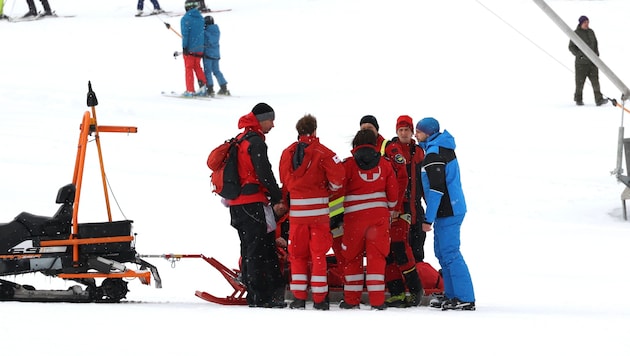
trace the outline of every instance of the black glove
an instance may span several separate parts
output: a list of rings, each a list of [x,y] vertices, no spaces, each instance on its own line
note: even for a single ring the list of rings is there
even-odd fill
[[[185,55],[189,55],[190,53],[188,49],[189,48],[183,48],[183,54]]]

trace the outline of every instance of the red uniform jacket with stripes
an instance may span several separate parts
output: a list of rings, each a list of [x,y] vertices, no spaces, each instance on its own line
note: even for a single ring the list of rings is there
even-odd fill
[[[346,176],[344,208],[344,219],[364,218],[368,221],[385,216],[389,217],[389,211],[394,210],[398,205],[399,189],[397,178],[390,162],[380,155],[365,161],[360,160],[361,151],[368,153],[375,151],[375,146],[363,145],[352,150],[354,157],[345,160],[344,165],[346,172]]]
[[[345,178],[345,171],[340,160],[335,153],[320,143],[317,137],[309,135],[301,135],[298,140],[282,152],[279,169],[280,179],[283,186],[283,190],[289,192],[289,218],[292,223],[307,224],[329,223],[329,196],[342,188]]]

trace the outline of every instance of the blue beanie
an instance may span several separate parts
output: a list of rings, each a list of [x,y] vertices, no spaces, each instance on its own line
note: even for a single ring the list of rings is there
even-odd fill
[[[580,16],[579,20],[577,21],[579,21],[579,25],[580,25],[585,21],[589,21],[588,17],[583,15],[584,16]]]
[[[426,117],[419,121],[416,126],[416,129],[430,136],[437,132],[441,131],[440,130],[439,122],[434,118],[432,117]]]

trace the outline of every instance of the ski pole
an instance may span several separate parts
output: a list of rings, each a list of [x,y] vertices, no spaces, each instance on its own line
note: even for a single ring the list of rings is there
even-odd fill
[[[182,35],[175,30],[169,23],[163,21],[164,25],[165,23],[166,28],[172,31],[181,38],[182,38]]]

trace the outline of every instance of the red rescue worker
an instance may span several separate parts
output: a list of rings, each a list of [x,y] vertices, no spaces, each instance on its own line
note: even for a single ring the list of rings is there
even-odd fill
[[[289,197],[289,243],[288,247],[291,277],[290,287],[295,299],[289,306],[293,309],[304,309],[308,293],[309,282],[315,309],[328,310],[329,304],[327,298],[328,291],[326,255],[332,245],[329,211],[329,196],[342,188],[345,177],[345,170],[336,154],[321,143],[316,135],[317,122],[315,117],[309,114],[301,118],[297,123],[298,141],[293,143],[283,151],[280,162],[280,180]],[[311,266],[309,275],[309,261]]]
[[[372,130],[360,130],[353,139],[352,157],[345,160],[344,165],[346,173],[344,208],[344,233],[342,243],[343,254],[345,258],[344,289],[344,300],[338,305],[342,309],[358,309],[365,282],[371,307],[380,310],[386,309],[384,274],[386,264],[385,259],[389,252],[390,240],[389,235],[390,213],[398,204],[398,183],[391,164],[376,149],[376,136]],[[367,265],[364,272],[363,256],[367,257]]]
[[[382,154],[392,164],[399,186],[398,204],[394,209],[390,229],[391,247],[387,262],[386,281],[391,297],[387,299],[387,304],[395,307],[415,306],[419,305],[423,293],[421,283],[415,265],[414,257],[409,245],[408,238],[410,219],[410,214],[406,213],[403,204],[404,198],[407,191],[409,178],[404,157],[401,154],[401,146],[386,140],[378,133],[379,126],[375,116],[367,115],[361,118],[360,125],[361,129],[372,130],[377,136],[377,146]],[[401,121],[402,126],[406,127],[407,122]],[[405,286],[409,292],[409,297],[405,292]],[[409,130],[408,135],[412,135],[413,131]],[[406,116],[410,122],[411,117]]]
[[[401,115],[396,122],[397,136],[390,141],[387,150],[395,170],[404,172],[407,180],[403,190],[402,208],[392,221],[390,235],[391,239],[390,254],[387,259],[386,278],[386,284],[391,297],[386,300],[387,306],[402,307],[418,306],[422,300],[423,289],[416,266],[416,260],[409,242],[410,225],[417,226],[417,217],[420,213],[420,221],[424,221],[424,211],[421,204],[422,189],[420,181],[419,170],[424,155],[422,149],[418,148],[412,138],[414,133],[412,118],[406,115]],[[406,294],[405,287],[410,294]]]

